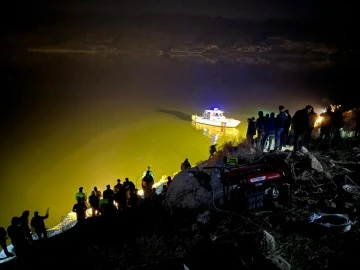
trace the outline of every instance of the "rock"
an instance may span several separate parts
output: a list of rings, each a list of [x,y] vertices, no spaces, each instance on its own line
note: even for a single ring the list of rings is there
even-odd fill
[[[202,171],[198,171],[184,170],[179,173],[174,177],[172,182],[167,192],[166,197],[164,202],[164,206],[171,209],[185,209],[199,213],[209,208],[212,203],[212,192],[210,184],[210,176]]]
[[[263,232],[263,237],[261,243],[261,248],[262,252],[266,255],[270,255],[274,253],[276,249],[276,243],[275,239],[270,233],[265,230]]]
[[[286,270],[290,270],[291,268],[291,266],[282,256],[278,255],[271,255],[267,257],[266,258],[263,270],[264,269],[271,269]]]
[[[311,168],[316,170],[317,172],[321,172],[323,171],[323,167],[319,161],[318,161],[314,155],[310,154],[309,155],[309,156],[311,160]]]

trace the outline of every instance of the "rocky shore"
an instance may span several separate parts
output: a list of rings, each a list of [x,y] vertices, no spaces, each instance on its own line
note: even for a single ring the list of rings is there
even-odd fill
[[[53,237],[46,241],[34,241],[32,255],[23,266],[19,261],[14,260],[2,265],[2,269],[24,269],[34,265],[39,269],[62,269],[66,267],[86,269],[187,269],[248,269],[334,269],[355,263],[357,250],[360,244],[360,229],[358,223],[360,202],[358,196],[342,188],[350,178],[352,186],[359,184],[359,139],[345,139],[340,146],[330,148],[320,148],[316,151],[268,153],[260,153],[244,144],[225,146],[213,159],[197,164],[197,166],[181,172],[175,176],[164,201],[141,202],[132,212],[124,212],[113,218],[98,217],[90,218],[59,235]],[[287,203],[276,202],[271,208],[266,209],[260,208],[246,213],[237,211],[220,204],[216,197],[221,186],[218,171],[207,167],[220,165],[224,156],[234,156],[246,163],[262,162],[286,169],[292,180],[292,199]],[[330,221],[329,226],[324,226],[311,222],[314,213],[318,215],[331,214],[342,215],[350,221],[346,230],[332,226]]]

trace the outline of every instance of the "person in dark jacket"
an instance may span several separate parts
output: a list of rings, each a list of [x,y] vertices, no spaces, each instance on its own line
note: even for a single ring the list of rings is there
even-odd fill
[[[171,181],[173,181],[171,176],[167,176],[167,183],[166,181],[167,188],[169,188],[171,183],[173,182]]]
[[[107,188],[103,191],[103,198],[109,200],[110,203],[113,203],[114,198],[114,194],[115,194],[113,190],[112,190],[110,185],[109,184],[105,187]]]
[[[187,157],[181,165],[180,169],[183,170],[191,168],[191,165],[189,161],[188,162],[188,158]]]
[[[29,220],[30,212],[29,210],[25,210],[20,217],[20,226],[23,231],[29,240],[32,240],[31,229],[30,231]]]
[[[264,112],[262,111],[258,111],[258,117],[256,120],[256,126],[257,134],[256,141],[257,147],[261,150],[263,149],[264,141],[264,136],[265,134],[264,127],[266,119],[265,120]]]
[[[35,231],[37,235],[39,240],[43,239],[47,239],[47,232],[44,220],[48,218],[49,216],[49,209],[47,209],[46,214],[45,216],[40,216],[38,211],[35,211],[34,214],[33,218],[31,220],[30,224],[31,226]]]
[[[209,149],[210,154],[209,159],[212,158],[217,151],[216,146],[216,144],[212,144],[210,147],[210,151]]]
[[[282,140],[281,146],[282,145],[292,145],[292,137],[290,133],[290,129],[292,121],[292,117],[288,109],[285,110],[285,111],[287,115],[287,118],[284,125],[284,129],[282,135],[281,134]]]
[[[76,213],[77,221],[80,222],[86,219],[86,213],[87,207],[85,203],[82,198],[78,198],[78,200],[76,204],[74,204],[72,211]]]
[[[152,187],[154,183],[154,179],[151,174],[150,171],[147,171],[145,176],[143,177],[142,182],[142,187],[144,194],[144,198],[146,199],[150,199],[152,194]]]
[[[306,141],[305,137],[309,130],[309,123],[308,116],[313,107],[311,105],[307,105],[306,107],[300,110],[297,110],[292,118],[292,128],[294,135],[293,146],[293,150],[295,151],[300,150],[302,146],[306,146]]]
[[[248,123],[246,136],[247,140],[248,143],[252,145],[254,144],[254,137],[256,134],[256,121],[255,117],[251,117],[253,118],[248,118],[247,121]]]
[[[91,191],[91,195],[89,196],[88,201],[92,211],[92,217],[93,217],[100,214],[100,207],[99,202],[100,204],[100,199],[95,193],[95,191]]]
[[[265,116],[264,127],[264,132],[262,149],[265,153],[266,152],[270,151],[271,147],[274,142],[275,134],[275,122],[276,120],[274,111],[269,114],[268,112]]]
[[[11,221],[11,225],[7,228],[7,233],[9,237],[11,240],[11,242],[14,247],[15,255],[16,255],[18,259],[22,260],[27,258],[30,254],[30,244],[28,239],[26,235],[22,229],[21,230],[20,223],[21,223],[20,218],[15,216],[16,217],[13,217]]]
[[[288,117],[287,113],[285,111],[285,107],[282,105],[278,106],[279,112],[276,117],[275,126],[275,150],[277,151],[281,151],[284,141],[283,137],[282,139],[284,129],[286,125],[286,120],[287,122]]]
[[[8,257],[13,257],[14,255],[10,252],[8,250],[6,242],[7,238],[8,238],[7,233],[4,227],[0,227],[0,246],[3,250],[7,258]]]
[[[134,183],[133,182],[128,179],[130,178],[125,178],[125,181],[123,185],[124,185],[126,190],[128,190],[135,191],[135,187],[136,188]]]

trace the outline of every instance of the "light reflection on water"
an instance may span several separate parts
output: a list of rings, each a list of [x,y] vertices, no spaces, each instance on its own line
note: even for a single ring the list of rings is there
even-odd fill
[[[219,127],[192,122],[192,126],[198,131],[202,133],[205,137],[210,138],[210,144],[216,144],[220,146],[226,142],[237,142],[239,141],[240,137],[244,137],[244,135],[240,133],[240,132],[239,128],[227,128]]]

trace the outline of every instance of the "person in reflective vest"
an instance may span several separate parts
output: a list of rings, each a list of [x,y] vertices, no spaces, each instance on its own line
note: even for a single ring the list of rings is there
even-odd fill
[[[87,200],[86,195],[83,191],[83,187],[79,187],[79,191],[75,194],[75,200],[78,201],[80,199],[84,202],[88,201]]]

